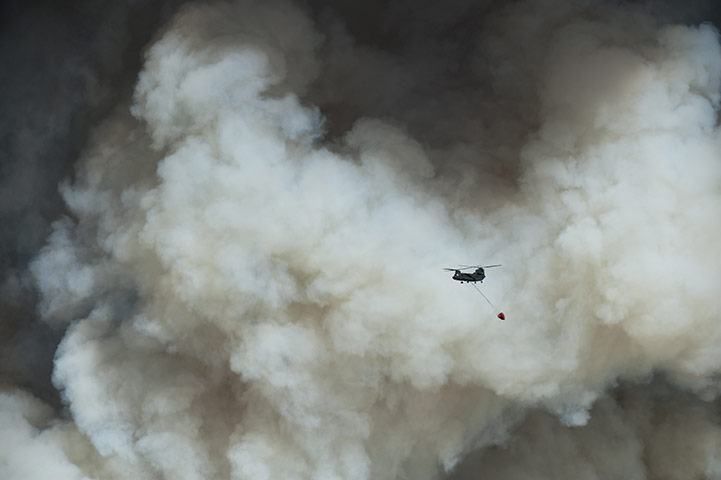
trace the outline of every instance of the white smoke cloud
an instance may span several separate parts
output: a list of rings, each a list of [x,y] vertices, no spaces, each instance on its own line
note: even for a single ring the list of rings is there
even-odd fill
[[[58,426],[38,425],[35,402],[13,393],[0,409],[11,433],[10,478],[23,478],[16,461],[33,452],[71,478],[436,478],[452,471],[469,453],[473,459],[462,466],[498,478],[532,478],[546,441],[559,441],[566,454],[548,477],[652,474],[680,479],[689,472],[713,475],[719,421],[698,403],[687,426],[677,412],[661,412],[642,435],[619,419],[634,413],[599,397],[620,379],[631,383],[661,370],[679,387],[714,400],[718,386],[721,250],[718,246],[721,182],[716,116],[721,78],[721,50],[713,27],[661,27],[642,11],[578,2],[526,2],[489,15],[489,29],[474,36],[473,60],[454,54],[450,45],[390,54],[358,45],[331,19],[325,38],[306,12],[286,1],[195,6],[182,10],[148,51],[130,115],[121,111],[100,127],[63,194],[74,219],[59,222],[33,267],[47,321],[69,326],[56,355],[54,378],[72,418]],[[506,323],[473,291],[452,282],[439,268],[460,262],[504,263],[490,274],[483,290],[506,311]],[[673,466],[684,450],[661,439],[677,433],[681,438],[703,432],[685,466]],[[594,444],[614,435],[632,439],[632,449],[593,450]],[[572,467],[576,436],[592,457],[580,471]],[[491,447],[521,444],[517,468]],[[623,468],[611,462],[613,452],[624,454]],[[393,96],[382,94],[387,85],[402,85]],[[347,131],[335,132],[347,117],[354,117]],[[453,83],[454,69],[464,72],[463,82]]]

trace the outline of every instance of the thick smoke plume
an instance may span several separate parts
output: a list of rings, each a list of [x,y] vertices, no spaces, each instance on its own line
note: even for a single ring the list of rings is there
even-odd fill
[[[4,478],[127,479],[662,478],[716,478],[721,475],[721,425],[717,414],[721,357],[721,225],[721,135],[716,123],[721,91],[721,45],[712,24],[674,24],[651,4],[541,0],[509,4],[460,1],[448,6],[397,2],[381,18],[353,18],[358,5],[343,2],[335,8],[277,0],[186,5],[149,44],[132,96],[93,130],[71,177],[59,186],[67,210],[29,266],[41,320],[63,336],[54,355],[53,384],[63,395],[60,413],[11,383],[0,395],[0,470]],[[440,268],[460,263],[501,263],[481,287],[507,314],[504,323],[476,292],[452,281]]]

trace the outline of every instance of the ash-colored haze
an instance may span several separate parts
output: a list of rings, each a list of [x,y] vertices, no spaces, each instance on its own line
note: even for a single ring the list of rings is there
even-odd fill
[[[47,322],[68,327],[56,355],[54,376],[71,416],[56,421],[44,405],[17,390],[0,395],[1,468],[4,478],[111,478],[246,479],[545,478],[715,478],[721,475],[721,430],[715,410],[721,357],[721,229],[721,144],[716,120],[721,82],[721,48],[712,26],[663,26],[637,8],[545,0],[488,11],[479,32],[435,42],[410,29],[407,42],[385,52],[359,44],[332,13],[313,20],[305,10],[283,1],[191,6],[177,16],[148,51],[132,102],[98,128],[77,169],[75,180],[61,188],[72,217],[56,223],[47,245],[32,265]],[[460,263],[504,263],[489,273],[483,290],[508,316],[504,323],[475,291],[451,281],[439,268]],[[653,373],[662,373],[681,395],[644,388]],[[625,399],[605,393],[621,380]]]

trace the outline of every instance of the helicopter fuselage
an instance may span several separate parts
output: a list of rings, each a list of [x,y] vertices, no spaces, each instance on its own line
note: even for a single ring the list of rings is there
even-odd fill
[[[473,273],[464,273],[459,270],[455,270],[455,272],[452,278],[457,281],[459,281],[462,283],[467,282],[471,282],[473,283],[478,282],[482,282],[485,277],[484,268],[479,268]]]

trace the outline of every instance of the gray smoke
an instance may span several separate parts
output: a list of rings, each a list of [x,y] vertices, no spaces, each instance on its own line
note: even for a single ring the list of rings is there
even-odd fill
[[[59,413],[10,380],[0,396],[0,470],[6,478],[151,478],[207,479],[344,478],[715,478],[721,475],[721,427],[718,416],[721,287],[721,169],[717,118],[721,89],[721,46],[708,8],[680,12],[672,4],[539,0],[510,3],[457,1],[450,5],[398,2],[389,7],[342,2],[334,7],[277,0],[189,5],[181,9],[148,46],[132,96],[102,103],[113,112],[95,126],[68,178],[59,187],[68,214],[55,221],[46,243],[30,262],[15,265],[43,322],[62,336],[53,361],[53,384],[62,394]],[[481,288],[508,316],[504,323],[477,293],[450,280],[439,268],[461,262],[500,263]]]
[[[51,328],[35,315],[37,295],[27,265],[45,242],[53,221],[67,211],[58,191],[58,182],[69,176],[94,124],[110,113],[119,100],[127,97],[134,87],[136,72],[141,64],[140,50],[169,13],[169,7],[181,1],[147,2],[74,1],[69,4],[37,1],[22,2],[10,0],[0,5],[0,61],[3,66],[0,76],[0,167],[0,211],[2,215],[0,234],[0,308],[2,312],[0,323],[0,379],[5,383],[21,386],[52,403],[57,403],[57,394],[50,383],[53,353],[63,331]]]

